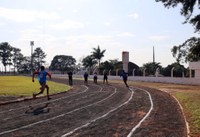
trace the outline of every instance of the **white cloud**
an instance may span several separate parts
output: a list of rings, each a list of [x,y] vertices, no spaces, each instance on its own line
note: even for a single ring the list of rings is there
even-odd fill
[[[106,26],[110,26],[112,24],[109,22],[104,22],[102,23]]]
[[[129,14],[128,17],[135,19],[138,19],[139,18],[139,14],[135,13],[131,13],[133,14]]]
[[[50,20],[55,20],[60,18],[60,16],[56,13],[55,12],[49,13],[42,11],[33,11],[34,14],[35,12],[35,18],[45,19]]]
[[[120,33],[116,36],[123,37],[135,37],[135,35],[129,32],[122,32],[124,33]]]
[[[0,22],[0,26],[4,26],[5,24],[6,23]]]
[[[76,9],[75,9],[71,12],[76,13],[80,12]]]
[[[169,36],[161,35],[153,35],[155,36],[150,36],[149,39],[154,41],[161,42],[159,41],[163,41],[169,38],[167,37]]]
[[[20,32],[21,34],[21,39],[26,40],[37,40],[41,38],[41,36],[40,32],[36,29],[27,29],[25,30],[24,30]]]
[[[109,35],[78,35],[76,36],[75,34],[74,36],[70,36],[64,37],[63,38],[65,41],[66,45],[74,46],[78,48],[79,49],[89,49],[89,47],[94,46],[100,45],[104,45],[104,43],[111,43],[113,37]]]
[[[77,21],[69,20],[65,20],[64,22],[59,24],[55,24],[49,25],[50,28],[57,29],[74,29],[83,28],[85,25],[82,23]]]
[[[2,17],[9,20],[17,22],[32,22],[38,19],[43,19],[52,20],[61,18],[59,16],[59,15],[53,12],[51,13],[47,12],[49,13],[42,11],[29,10],[19,9],[12,9],[4,8],[0,8],[0,17]]]

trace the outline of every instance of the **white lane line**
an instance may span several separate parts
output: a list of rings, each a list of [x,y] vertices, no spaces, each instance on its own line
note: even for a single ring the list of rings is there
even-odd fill
[[[151,106],[148,112],[143,118],[140,122],[139,120],[139,122],[136,126],[132,128],[131,132],[127,135],[127,137],[131,137],[137,128],[139,128],[142,123],[143,122],[147,119],[145,118],[148,118],[153,109],[153,101],[150,93],[146,90],[139,88],[137,88],[137,89],[145,91],[148,95],[150,100]]]
[[[178,100],[174,95],[170,94],[171,93],[165,90],[161,90],[164,92],[168,94],[173,97],[179,106],[181,110],[181,112],[183,116],[186,128],[187,132],[187,137],[190,137],[189,133],[190,135],[190,132],[189,124],[184,113],[183,107],[182,106]]]
[[[48,101],[43,102],[34,104],[35,105],[31,105],[31,106],[35,106],[44,104],[49,103],[55,102],[60,100],[64,99],[77,95],[84,93],[88,90],[88,87],[84,85],[80,85],[83,86],[86,88],[84,91],[68,96],[66,96],[56,99],[55,99]],[[19,107],[14,109],[4,110],[6,111],[1,111],[0,114],[3,113],[9,112],[22,109],[27,108],[30,106],[30,105],[26,105],[27,106]]]
[[[1,120],[4,121],[5,121],[13,119],[19,118],[23,116],[27,115],[27,113],[23,113],[19,115],[14,114],[16,115],[12,117],[8,116],[10,115],[5,115],[8,117],[5,117]],[[96,97],[96,94],[94,93],[91,94],[86,96],[84,96],[80,98],[78,98],[74,100],[72,100],[65,102],[65,104],[69,104],[73,102],[74,101],[78,101],[82,99],[86,99],[94,96],[95,95]],[[32,107],[32,110],[32,111],[36,109],[34,108],[33,107],[34,106],[29,106],[29,108]],[[47,108],[51,108],[53,107],[49,107]]]
[[[133,97],[133,95],[134,91],[131,89],[132,92],[131,95],[127,101],[115,108],[109,111],[103,115],[94,119],[87,123],[79,127],[78,127],[71,131],[67,133],[62,135],[61,137],[65,137],[70,135],[77,131],[78,130],[82,129],[83,128],[87,127],[91,124],[97,121],[98,120],[103,118],[107,116],[111,113],[115,111],[121,107],[125,105],[130,102],[130,101]],[[116,88],[115,89],[116,91]]]
[[[24,114],[24,113],[17,116],[11,117],[8,116],[10,115],[6,115],[9,117],[3,117],[5,118],[1,120],[5,121],[10,120],[12,119],[21,117],[27,115],[26,113]],[[81,99],[87,98],[91,96],[91,98],[94,94],[93,92],[92,94],[85,96],[84,96],[80,98],[78,98],[72,101],[72,100],[64,103],[67,103],[65,104],[69,103],[68,104],[74,101],[77,101]],[[39,104],[46,104],[43,102],[41,103],[35,104],[30,107],[37,106]],[[66,97],[61,97],[62,98],[66,98],[77,95],[77,94],[73,94],[73,95]],[[87,90],[82,91],[81,93],[83,93],[87,91],[88,89],[85,85],[86,89]],[[103,88],[101,86],[99,92],[101,92]],[[53,102],[60,100],[60,98],[59,99],[55,99]],[[31,106],[26,107],[28,106],[24,107],[27,108]],[[79,94],[80,94],[79,92],[78,95]]]
[[[20,130],[25,128],[32,127],[32,126],[40,124],[45,122],[59,118],[64,116],[68,114],[70,114],[79,110],[84,109],[91,106],[102,102],[108,99],[114,95],[115,93],[116,95],[117,90],[116,92],[116,88],[115,87],[115,92],[112,93],[112,94],[105,98],[101,100],[86,106],[75,109],[69,112],[58,115],[47,119],[43,120],[30,124],[23,126],[22,126],[18,128],[13,129],[1,132],[0,131],[0,135],[8,134],[9,133]]]

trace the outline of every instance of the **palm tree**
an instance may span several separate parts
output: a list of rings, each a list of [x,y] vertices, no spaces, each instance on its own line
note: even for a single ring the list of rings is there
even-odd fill
[[[104,58],[104,54],[106,50],[102,50],[101,52],[101,50],[99,46],[99,44],[97,48],[93,48],[92,56],[93,58],[98,60],[98,65],[100,68],[100,62],[102,58],[103,56]]]
[[[91,68],[95,65],[93,64],[97,64],[96,60],[93,59],[92,55],[90,55],[88,56],[84,58],[83,58],[82,62],[84,67],[87,67],[85,68],[89,67],[89,72],[91,72]]]
[[[158,61],[158,63],[156,62],[150,62],[142,65],[144,66],[142,67],[143,69],[146,68],[146,75],[150,76],[148,75],[154,75],[156,71],[157,67],[158,68],[161,70],[162,67]]]

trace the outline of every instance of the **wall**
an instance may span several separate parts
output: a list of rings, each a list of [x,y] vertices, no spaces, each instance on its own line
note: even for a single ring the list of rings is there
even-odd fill
[[[199,79],[200,77],[200,61],[196,62],[189,62],[189,69],[191,70],[195,70],[195,76],[194,77]]]
[[[142,77],[134,76],[130,76],[129,75],[128,80],[134,81],[151,82],[166,83],[177,84],[194,85],[200,85],[200,78],[184,78],[168,77]],[[119,76],[108,76],[108,80],[121,80],[123,79]],[[56,74],[52,76],[55,77],[67,77],[65,78],[69,77],[66,75],[62,75]],[[72,77],[79,78],[83,78],[83,76],[81,75],[75,75]],[[103,79],[103,76],[98,75],[98,79]],[[89,78],[93,78],[93,75],[90,75]]]

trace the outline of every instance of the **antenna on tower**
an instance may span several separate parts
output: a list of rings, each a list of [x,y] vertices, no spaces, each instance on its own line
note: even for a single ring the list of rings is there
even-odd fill
[[[155,63],[155,57],[154,46],[153,47],[153,63]]]

